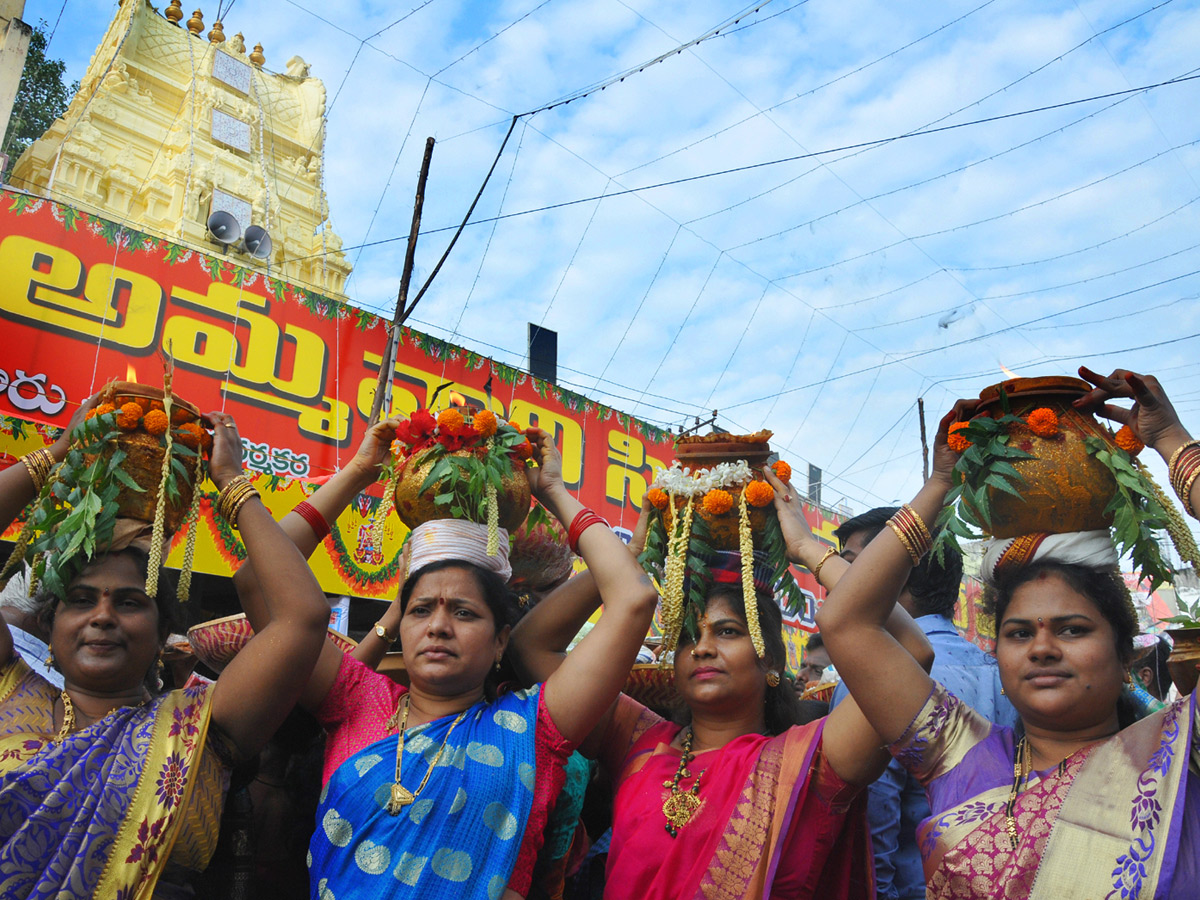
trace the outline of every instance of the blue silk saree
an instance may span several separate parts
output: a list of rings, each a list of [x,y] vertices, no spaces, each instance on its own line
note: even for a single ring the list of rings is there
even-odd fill
[[[534,799],[536,754],[535,743],[539,688],[505,694],[493,703],[481,702],[469,708],[452,731],[456,716],[448,716],[407,730],[404,746],[401,784],[417,796],[395,816],[387,811],[395,774],[398,735],[391,734],[354,753],[336,769],[323,791],[310,851],[311,892],[314,900],[391,896],[417,896],[431,900],[495,900],[503,894],[517,860]]]

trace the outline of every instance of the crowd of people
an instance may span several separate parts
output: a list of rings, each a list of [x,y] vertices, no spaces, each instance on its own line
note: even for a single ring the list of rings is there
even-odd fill
[[[174,611],[163,581],[146,590],[152,551],[143,534],[93,552],[63,591],[10,589],[0,629],[0,897],[134,898],[198,896],[220,835],[231,773],[255,758],[273,772],[272,751],[300,714],[313,716],[324,736],[313,773],[307,892],[316,900],[400,896],[500,900],[529,897],[680,898],[1181,898],[1194,896],[1200,873],[1200,726],[1192,695],[1170,700],[1169,649],[1159,637],[1142,635],[1116,557],[1075,534],[999,541],[985,549],[981,572],[995,629],[994,656],[965,640],[953,625],[964,561],[952,547],[929,553],[959,458],[949,438],[977,409],[963,400],[939,423],[932,473],[908,505],[869,511],[840,525],[836,551],[812,535],[793,486],[765,469],[788,562],[808,569],[827,592],[802,670],[788,672],[782,617],[769,569],[715,550],[705,571],[686,571],[684,595],[704,597],[671,649],[677,714],[668,719],[622,692],[660,601],[656,584],[638,564],[650,503],[629,546],[566,489],[553,438],[534,428],[530,488],[587,566],[527,610],[512,591],[506,539],[489,553],[488,526],[459,519],[430,520],[411,531],[404,551],[402,588],[386,613],[352,653],[326,639],[329,605],[306,561],[340,513],[379,477],[401,420],[373,425],[354,459],[278,523],[243,477],[240,437],[233,419],[217,412],[208,472],[247,552],[233,584],[256,634],[213,683],[164,690],[157,672]],[[1081,369],[1094,389],[1075,404],[1122,425],[1167,462],[1182,507],[1196,515],[1200,452],[1156,378],[1118,370],[1106,378]],[[14,522],[70,450],[70,430],[41,456],[0,472],[0,527]],[[800,699],[798,685],[817,683],[830,665],[841,681],[827,707]],[[407,686],[375,670],[393,643],[403,651]],[[1163,703],[1132,703],[1131,674]],[[604,612],[577,645],[567,648],[601,604]],[[290,896],[281,877],[262,896]]]

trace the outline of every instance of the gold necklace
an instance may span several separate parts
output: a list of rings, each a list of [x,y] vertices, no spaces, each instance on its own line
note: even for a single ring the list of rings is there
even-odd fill
[[[60,697],[63,703],[64,711],[62,724],[56,736],[52,742],[57,743],[62,741],[74,730],[76,722],[75,710],[71,699],[65,689],[60,691]]]
[[[391,794],[387,807],[389,815],[398,815],[404,807],[414,802],[426,785],[434,769],[438,764],[451,734],[465,716],[468,710],[463,710],[456,718],[450,727],[437,752],[415,792],[410,791],[401,784],[401,772],[406,728],[410,705],[409,695],[406,691],[400,702],[403,709],[398,708],[389,721],[388,725],[395,725],[399,716],[399,729],[394,782],[391,788]]]
[[[1019,741],[1014,756],[1014,780],[1005,807],[1005,828],[1013,850],[1018,849],[1020,841],[1017,831],[1015,812],[1015,803],[1032,768],[1032,762],[1030,746],[1024,734]],[[1058,775],[1064,775],[1066,767],[1067,759],[1065,758],[1058,763]]]
[[[688,766],[695,758],[691,752],[694,736],[693,728],[689,727],[684,739],[679,766],[673,778],[663,782],[663,787],[669,789],[670,793],[663,803],[662,810],[667,820],[665,828],[670,837],[675,838],[679,829],[687,825],[698,810],[702,802],[698,796],[702,773],[698,774],[690,790],[681,790],[678,785],[682,778],[692,777]]]

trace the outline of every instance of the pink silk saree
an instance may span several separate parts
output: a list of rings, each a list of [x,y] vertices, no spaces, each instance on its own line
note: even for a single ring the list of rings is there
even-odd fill
[[[666,833],[662,805],[669,792],[664,786],[676,773],[681,753],[669,745],[680,729],[623,697],[616,718],[625,718],[625,727],[611,736],[617,783],[605,900],[699,898],[734,900],[819,897],[847,900],[874,896],[873,868],[862,794],[840,780],[825,762],[820,747],[824,720],[792,728],[778,736],[743,735],[720,749],[699,753],[689,769],[701,779],[699,811],[674,839]]]

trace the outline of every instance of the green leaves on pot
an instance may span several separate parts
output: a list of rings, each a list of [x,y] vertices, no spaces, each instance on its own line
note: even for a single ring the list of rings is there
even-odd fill
[[[1030,453],[1010,445],[1010,427],[1024,425],[1024,420],[1010,413],[1006,393],[1002,391],[1000,397],[1004,415],[995,419],[985,416],[976,417],[956,433],[972,443],[960,456],[953,471],[955,485],[947,494],[944,507],[935,522],[935,534],[931,553],[940,565],[944,565],[945,548],[949,547],[960,552],[959,539],[978,540],[992,527],[991,506],[988,497],[990,489],[1020,497],[1020,487],[1025,481],[1013,465],[1014,461],[1032,458]]]
[[[1162,556],[1154,531],[1166,531],[1168,523],[1167,514],[1155,496],[1152,488],[1140,471],[1136,468],[1127,452],[1098,437],[1090,436],[1085,438],[1085,445],[1089,454],[1103,464],[1113,476],[1117,489],[1105,510],[1106,514],[1112,514],[1114,541],[1120,554],[1131,558],[1135,570],[1150,581],[1150,590],[1154,591],[1161,583],[1172,581],[1172,572]]]

